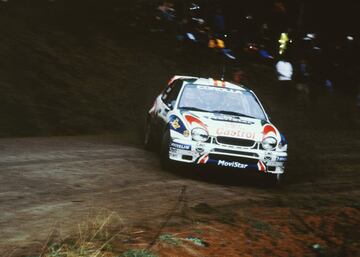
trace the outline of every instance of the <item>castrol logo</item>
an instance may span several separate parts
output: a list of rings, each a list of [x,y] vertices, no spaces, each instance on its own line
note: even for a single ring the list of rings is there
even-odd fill
[[[255,139],[255,132],[239,130],[226,129],[222,128],[218,128],[216,131],[216,133],[218,136],[222,136],[235,137],[247,139]]]

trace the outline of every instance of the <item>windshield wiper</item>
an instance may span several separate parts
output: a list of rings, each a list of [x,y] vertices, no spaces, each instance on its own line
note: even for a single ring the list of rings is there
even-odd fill
[[[215,113],[217,113],[231,115],[240,116],[244,117],[255,118],[255,117],[241,113],[232,111],[218,110],[214,110],[210,112]]]
[[[183,106],[185,107],[181,107],[178,109],[185,110],[199,111],[202,112],[208,112],[210,111],[199,108],[195,107],[191,107]]]

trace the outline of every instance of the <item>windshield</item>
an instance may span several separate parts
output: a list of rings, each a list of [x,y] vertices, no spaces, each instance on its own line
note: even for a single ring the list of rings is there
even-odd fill
[[[266,117],[254,94],[248,91],[227,88],[192,84],[187,84],[182,93],[179,103],[178,108],[191,110],[225,114],[243,116],[266,120]]]

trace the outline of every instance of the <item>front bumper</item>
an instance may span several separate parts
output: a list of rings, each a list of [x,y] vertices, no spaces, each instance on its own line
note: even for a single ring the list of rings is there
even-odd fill
[[[190,163],[198,165],[210,165],[228,168],[253,170],[268,173],[280,174],[284,173],[285,163],[287,160],[287,153],[280,151],[268,151],[260,149],[260,147],[243,147],[209,143],[202,143],[188,140],[174,139],[170,141],[169,154],[169,158],[172,160],[185,163]]]

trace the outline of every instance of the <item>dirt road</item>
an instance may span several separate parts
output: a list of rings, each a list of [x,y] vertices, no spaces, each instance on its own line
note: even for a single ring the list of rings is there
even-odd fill
[[[13,244],[18,246],[43,242],[54,224],[66,232],[68,228],[73,228],[82,221],[84,217],[93,211],[104,208],[118,212],[126,224],[140,224],[144,225],[148,222],[156,224],[161,216],[166,214],[173,205],[182,186],[186,185],[191,205],[203,202],[210,202],[214,204],[225,204],[237,202],[243,199],[259,198],[265,196],[265,191],[260,189],[235,188],[222,185],[216,185],[190,179],[160,170],[158,159],[156,155],[144,151],[139,147],[123,144],[115,137],[76,137],[62,138],[7,139],[1,139],[0,167],[1,171],[0,207],[1,211],[0,221],[1,245]]]
[[[311,183],[292,184],[280,189],[269,188],[259,183],[246,180],[242,182],[239,176],[235,182],[233,175],[195,176],[183,175],[185,171],[167,172],[161,169],[156,154],[144,151],[137,143],[126,143],[125,136],[89,136],[85,137],[65,137],[10,139],[0,139],[0,150],[0,244],[2,249],[13,247],[20,252],[33,247],[38,248],[45,243],[49,233],[55,228],[62,237],[68,236],[90,215],[105,209],[116,212],[127,227],[140,227],[156,228],[162,224],[176,202],[182,188],[186,187],[186,205],[196,209],[199,205],[235,211],[240,209],[252,212],[256,208],[265,208],[276,213],[279,209],[288,210],[292,208],[298,211],[318,212],[320,208],[349,208],[353,204],[350,210],[357,210],[356,203],[352,201],[360,196],[358,184],[350,183],[348,179],[335,181],[328,180],[319,182],[316,187]],[[345,224],[358,225],[357,217],[352,217]]]

